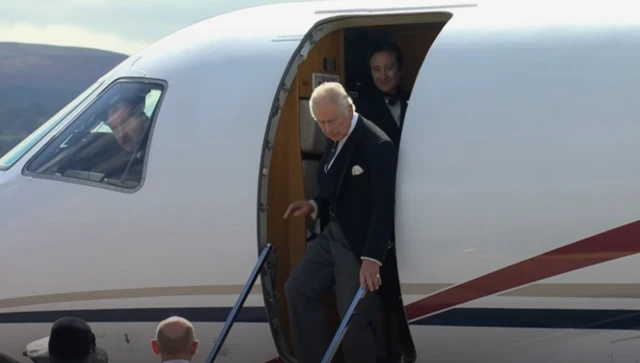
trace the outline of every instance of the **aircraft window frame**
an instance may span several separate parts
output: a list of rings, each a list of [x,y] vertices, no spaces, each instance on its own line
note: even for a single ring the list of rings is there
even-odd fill
[[[83,108],[82,112],[77,113],[67,124],[47,141],[25,164],[22,170],[22,175],[38,179],[51,180],[99,188],[129,194],[135,193],[142,188],[145,184],[151,146],[158,116],[161,111],[165,96],[169,89],[169,85],[167,81],[162,79],[143,77],[121,77],[113,80]],[[55,142],[60,143],[60,137],[71,128],[76,127],[76,121],[90,111],[97,102],[101,101],[106,94],[115,87],[123,83],[136,83],[141,86],[148,85],[153,86],[155,91],[161,91],[153,111],[149,117],[149,129],[142,138],[147,138],[145,147],[137,152],[145,151],[142,161],[142,169],[140,179],[136,186],[131,188],[87,179],[60,175],[40,173],[29,170],[34,162],[41,157],[44,152]]]
[[[17,163],[37,145],[41,141],[57,127],[65,121],[71,114],[80,109],[83,104],[89,98],[106,82],[106,77],[102,77],[84,90],[41,125],[32,132],[19,143],[3,155],[0,155],[0,171],[6,171],[10,169]]]

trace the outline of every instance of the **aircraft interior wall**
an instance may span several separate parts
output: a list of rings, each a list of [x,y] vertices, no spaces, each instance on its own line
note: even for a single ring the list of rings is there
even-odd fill
[[[308,107],[309,98],[315,85],[314,74],[335,76],[350,92],[368,77],[367,53],[376,41],[384,40],[395,42],[404,54],[405,66],[402,86],[410,92],[427,51],[443,25],[412,24],[340,29],[328,33],[317,42],[299,66],[282,109],[275,136],[268,180],[267,238],[276,248],[277,262],[275,287],[276,291],[278,325],[288,346],[285,350],[295,355],[292,344],[287,303],[284,293],[284,283],[303,256],[308,240],[312,238],[314,233],[320,233],[319,224],[300,218],[282,219],[290,201],[312,198],[318,190],[315,180],[315,174],[327,140],[311,116]],[[328,339],[332,338],[340,322],[336,308],[335,293],[329,292],[323,298],[327,325]],[[342,355],[338,352],[336,358],[339,362]]]

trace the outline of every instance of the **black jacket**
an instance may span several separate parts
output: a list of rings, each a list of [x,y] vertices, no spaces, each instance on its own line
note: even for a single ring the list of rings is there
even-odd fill
[[[400,123],[399,126],[389,109],[385,100],[385,95],[374,86],[362,86],[358,91],[358,95],[354,99],[354,103],[356,107],[356,112],[372,122],[380,128],[391,140],[398,148],[399,146],[404,120],[408,104],[409,94],[400,87],[394,97],[399,102],[401,107]]]
[[[320,163],[318,171],[318,184],[321,192],[314,199],[318,206],[318,215],[323,226],[330,220],[329,203],[334,200],[336,218],[353,252],[360,257],[369,257],[383,263],[390,244],[394,222],[395,202],[395,188],[397,161],[397,149],[388,136],[369,120],[359,116],[356,125],[340,151],[331,167],[335,173],[335,183],[328,183],[323,175],[326,159],[331,142],[327,142],[327,148]],[[354,176],[355,169],[361,169],[362,173]]]

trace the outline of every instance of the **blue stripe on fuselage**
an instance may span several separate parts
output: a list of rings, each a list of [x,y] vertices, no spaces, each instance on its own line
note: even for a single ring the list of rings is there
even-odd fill
[[[640,310],[535,309],[501,308],[457,308],[415,321],[411,325],[426,326],[487,327],[514,328],[580,329],[635,330],[640,330]],[[122,322],[127,323],[147,322],[156,323],[172,315],[181,316],[193,322],[211,322],[224,323],[231,311],[231,307],[198,308],[153,308],[41,311],[0,313],[0,324],[39,323],[50,323],[64,316],[73,316],[81,318],[89,322],[112,323]],[[236,323],[267,323],[265,307],[245,307],[239,313]]]

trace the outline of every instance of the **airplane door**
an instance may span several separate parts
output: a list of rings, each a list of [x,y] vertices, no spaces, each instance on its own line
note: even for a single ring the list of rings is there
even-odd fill
[[[451,18],[442,28],[429,31],[421,36],[403,37],[399,45],[407,56],[407,66],[412,61],[418,68],[402,74],[407,77],[416,75],[415,82],[411,79],[403,79],[404,87],[412,87],[401,138],[397,175],[396,208],[396,251],[405,312],[409,322],[421,317],[411,304],[447,287],[454,279],[448,274],[456,260],[446,251],[458,251],[455,246],[441,244],[442,238],[451,228],[455,228],[455,212],[440,204],[454,197],[452,181],[445,180],[442,176],[442,170],[448,168],[455,135],[441,133],[452,131],[439,124],[447,122],[447,107],[456,107],[447,103],[451,98],[439,96],[444,90],[448,96],[453,92],[448,90],[451,79],[456,77],[455,65],[451,63],[452,46],[450,41],[458,39],[459,29],[474,16],[477,8],[457,9]],[[423,57],[426,50],[426,57],[422,59],[412,59],[418,51]]]

